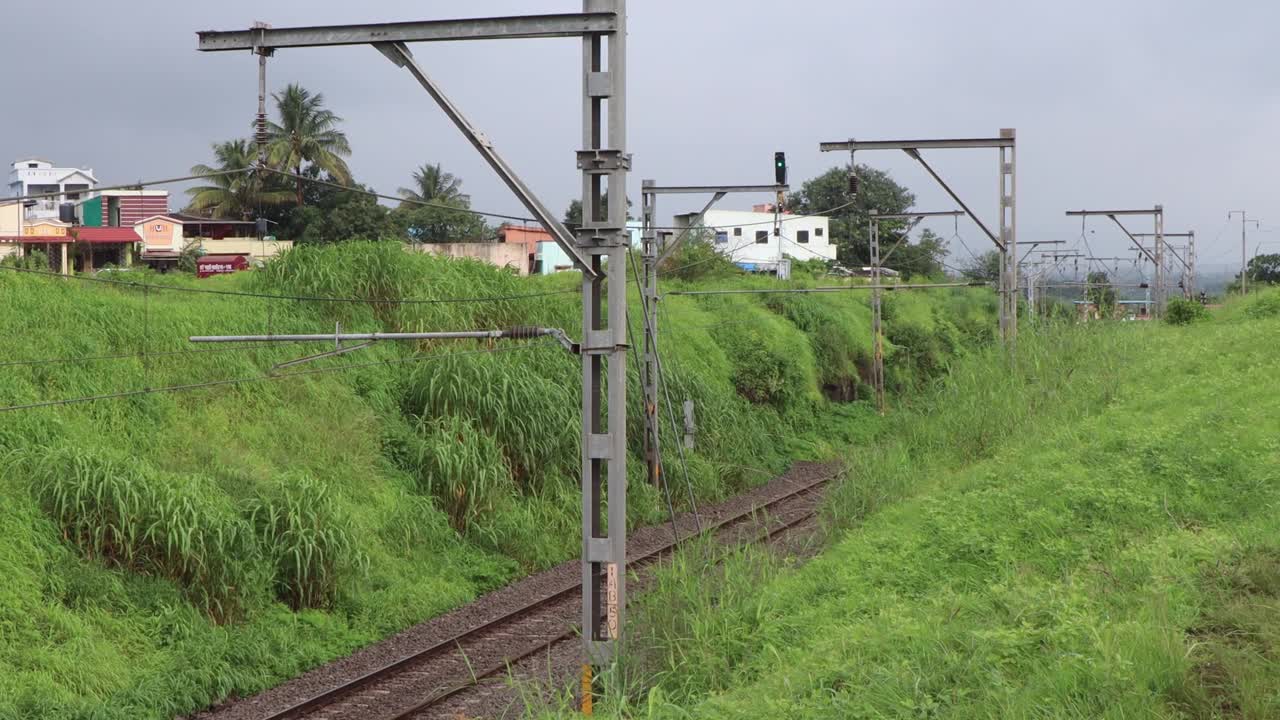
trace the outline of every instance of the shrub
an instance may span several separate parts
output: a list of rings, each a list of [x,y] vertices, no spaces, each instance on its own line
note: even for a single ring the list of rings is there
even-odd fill
[[[267,497],[254,499],[248,506],[249,519],[274,569],[274,586],[277,597],[294,609],[331,607],[336,597],[339,579],[343,573],[364,566],[367,561],[357,549],[344,518],[328,494],[327,486],[306,475],[283,478]]]
[[[1267,293],[1256,298],[1246,307],[1245,312],[1248,317],[1256,319],[1260,319],[1274,317],[1280,315],[1280,293]]]
[[[156,572],[176,582],[192,601],[220,621],[238,616],[262,567],[247,525],[228,508],[220,508],[204,499],[201,483],[189,477],[178,483],[177,478],[156,473],[132,461],[111,459],[98,454],[69,449],[41,450],[16,456],[22,470],[27,473],[33,492],[44,511],[62,528],[64,538],[91,559],[140,572]]]
[[[414,478],[420,491],[432,497],[449,518],[450,524],[461,534],[476,519],[493,511],[502,497],[510,495],[514,489],[510,471],[505,462],[497,440],[472,420],[456,415],[447,415],[443,417],[423,420],[415,432],[392,438],[392,453],[400,466]]]
[[[1209,314],[1207,309],[1200,303],[1182,298],[1175,298],[1168,303],[1165,319],[1168,323],[1175,325],[1187,325],[1208,318]]]

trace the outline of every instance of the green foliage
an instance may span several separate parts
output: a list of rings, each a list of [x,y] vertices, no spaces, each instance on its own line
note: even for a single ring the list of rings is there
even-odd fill
[[[700,230],[691,232],[676,251],[659,268],[660,275],[665,278],[689,281],[702,279],[728,277],[742,273],[729,257],[716,248],[709,233]]]
[[[1103,271],[1096,271],[1088,273],[1086,280],[1089,286],[1087,297],[1098,309],[1102,318],[1110,318],[1114,316],[1117,302],[1117,295],[1115,289],[1112,285],[1107,273]]]
[[[0,260],[0,265],[7,267],[29,270],[48,271],[50,267],[49,255],[45,252],[40,250],[31,250],[20,256],[15,254],[7,256]]]
[[[1186,325],[1208,319],[1209,315],[1208,309],[1198,302],[1181,298],[1176,298],[1169,301],[1166,310],[1165,321],[1174,325]]]
[[[351,355],[314,361],[300,377],[11,413],[0,436],[0,523],[0,717],[168,718],[232,695],[247,695],[454,607],[526,573],[559,563],[579,551],[580,361],[552,343],[381,343]],[[0,315],[7,359],[123,355],[110,362],[13,365],[0,378],[0,397],[6,405],[232,378],[262,377],[274,364],[329,349],[332,345],[276,345],[183,355],[191,335],[329,331],[337,321],[349,331],[499,328],[528,324],[559,327],[580,339],[581,307],[574,275],[522,279],[484,264],[413,253],[395,241],[302,245],[253,272],[206,280],[134,269],[127,279],[161,289],[69,282],[13,273],[0,274],[0,303],[21,311]],[[695,401],[699,434],[687,468],[697,502],[715,500],[760,484],[795,458],[827,457],[854,439],[866,442],[880,419],[824,385],[855,382],[868,343],[864,292],[773,301],[770,296],[668,297],[661,305],[663,369],[674,402]],[[929,295],[889,322],[959,328],[967,352],[990,338],[964,329],[994,325],[993,303],[977,295]],[[665,501],[641,476],[639,436],[630,433],[629,524],[662,522]],[[162,289],[198,287],[276,295],[350,298],[345,302],[178,294]],[[744,288],[776,287],[776,281],[733,275],[714,281]],[[663,425],[663,442],[674,448],[683,430]],[[629,362],[628,392],[638,393],[638,373]],[[628,402],[628,421],[635,428],[640,406]],[[149,359],[128,357],[146,346]]]
[[[360,192],[336,190],[327,194],[319,205],[300,205],[292,210],[286,232],[297,243],[310,245],[325,244],[357,240],[370,241],[403,238],[403,230],[388,208],[378,203],[376,198]]]
[[[1273,253],[1271,254],[1255,255],[1249,262],[1247,267],[1249,280],[1253,283],[1274,284],[1280,283],[1280,254]]]
[[[1001,262],[1001,253],[997,250],[988,250],[971,259],[961,270],[964,277],[970,280],[994,283],[999,282]]]
[[[915,194],[893,180],[888,173],[865,165],[858,165],[856,170],[860,183],[858,196],[852,199],[848,193],[849,166],[833,168],[819,176],[804,182],[800,190],[786,197],[785,207],[790,212],[801,214],[824,212],[853,202],[851,206],[830,216],[830,241],[837,246],[837,262],[847,266],[864,266],[870,263],[868,226],[871,209],[883,214],[907,212],[915,202]],[[882,226],[881,241],[887,245],[894,232],[905,226],[886,221]]]
[[[1256,295],[1247,302],[1244,312],[1249,317],[1255,319],[1262,319],[1280,316],[1280,294],[1275,291]]]
[[[290,83],[282,92],[271,94],[276,104],[278,121],[268,121],[268,161],[273,167],[301,174],[306,167],[313,167],[323,171],[345,186],[353,181],[345,159],[351,155],[351,149],[345,134],[339,127],[343,119],[325,107],[323,93],[314,93],[295,83]],[[295,179],[297,205],[303,205],[303,179]]]
[[[239,616],[255,580],[257,554],[246,525],[227,508],[209,504],[199,490],[200,479],[192,477],[183,482],[130,461],[117,460],[70,449],[47,452],[28,451],[16,456],[16,468],[28,477],[32,489],[46,513],[58,524],[67,540],[80,549],[88,559],[141,572],[157,572],[179,583],[193,602],[221,622]]]
[[[730,559],[723,571],[708,573],[705,557],[693,551],[675,561],[634,608],[635,629],[627,668],[614,677],[609,714],[648,718],[795,717],[1271,717],[1277,714],[1275,599],[1280,592],[1274,503],[1280,501],[1275,436],[1280,397],[1256,391],[1274,372],[1273,352],[1255,337],[1280,329],[1270,319],[1201,325],[1185,331],[1144,324],[1064,326],[1021,336],[1016,360],[998,348],[974,352],[907,409],[887,418],[870,450],[853,453],[851,471],[829,499],[827,517],[839,534],[831,551],[795,571],[771,557],[748,553]],[[1033,427],[1035,434],[1011,433],[1008,428]]]
[[[277,596],[294,609],[331,607],[337,595],[340,575],[361,569],[368,561],[358,549],[341,509],[331,497],[329,488],[310,476],[285,476],[264,498],[256,498],[248,504],[247,515],[265,552],[275,568],[274,586]]]
[[[189,197],[187,211],[214,217],[241,220],[250,219],[264,210],[285,205],[290,201],[291,195],[277,176],[246,172],[257,163],[257,157],[248,140],[236,139],[212,144],[216,162],[213,166],[199,164],[191,168],[191,174],[207,177],[208,183],[185,190]]]

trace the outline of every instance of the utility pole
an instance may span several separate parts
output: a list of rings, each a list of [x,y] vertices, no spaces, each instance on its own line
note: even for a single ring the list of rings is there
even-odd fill
[[[658,325],[658,267],[679,248],[690,232],[702,225],[705,215],[729,193],[773,193],[780,198],[790,188],[786,185],[658,186],[654,180],[643,180],[642,185],[642,243],[643,275],[641,292],[644,323],[644,344],[641,368],[641,382],[645,395],[644,417],[646,425],[644,450],[650,482],[657,486],[663,481],[660,441],[660,425],[658,412],[660,393],[660,362],[657,339]],[[668,244],[662,248],[657,228],[657,200],[660,195],[709,194],[713,196],[687,227]]]
[[[1139,251],[1151,259],[1155,267],[1154,317],[1162,317],[1167,303],[1165,271],[1164,211],[1162,205],[1155,205],[1153,209],[1093,210],[1067,211],[1066,215],[1070,217],[1079,217],[1104,216],[1110,218],[1125,234]],[[1130,232],[1120,220],[1121,216],[1152,216],[1154,221],[1154,252],[1148,250],[1135,235]]]
[[[895,214],[881,214],[873,208],[870,212],[869,229],[872,289],[871,304],[872,311],[873,357],[872,379],[876,397],[877,409],[882,416],[886,411],[884,355],[884,336],[882,322],[882,263],[906,240],[910,230],[927,217],[957,217],[964,214],[964,211],[923,212]],[[881,257],[880,234],[881,224],[885,221],[910,221],[901,237],[890,249],[888,253]]]
[[[921,164],[926,170],[988,237],[1001,253],[1000,292],[1000,325],[1002,337],[1011,350],[1016,346],[1018,297],[1017,292],[1018,284],[1016,224],[1016,134],[1014,129],[1001,129],[997,138],[988,138],[863,141],[853,140],[820,143],[820,151],[849,151],[851,159],[851,167],[855,169],[854,154],[859,150],[901,150]],[[999,235],[989,229],[960,198],[957,194],[925,160],[921,154],[921,150],[938,149],[975,149],[996,147],[999,151]]]
[[[253,51],[261,56],[264,49],[371,44],[397,66],[407,69],[530,212],[545,227],[582,273],[583,337],[579,348],[582,364],[582,569],[583,601],[582,632],[587,657],[595,667],[611,663],[624,620],[626,573],[626,394],[627,334],[626,269],[629,244],[626,226],[626,186],[632,159],[626,150],[627,0],[583,0],[583,12],[510,17],[293,28],[253,28],[243,31],[198,33],[200,51]],[[580,38],[582,43],[582,149],[577,152],[577,166],[582,174],[583,225],[574,232],[565,227],[525,184],[498,153],[490,139],[473,126],[411,54],[406,43],[442,41],[520,39],[530,38]],[[589,709],[592,695],[589,681],[583,709]],[[606,481],[608,522],[602,517]]]
[[[1247,295],[1247,268],[1248,264],[1247,249],[1247,226],[1251,221],[1256,228],[1260,227],[1260,220],[1256,220],[1249,221],[1246,210],[1236,210],[1228,212],[1228,221],[1235,215],[1239,214],[1241,218],[1241,253],[1242,261],[1241,284],[1241,295]]]

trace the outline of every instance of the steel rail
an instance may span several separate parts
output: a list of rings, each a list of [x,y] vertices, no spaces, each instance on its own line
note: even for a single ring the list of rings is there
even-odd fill
[[[522,618],[579,590],[576,578],[572,583],[503,615],[468,628],[428,647],[301,701],[275,713],[265,716],[262,720],[291,720],[339,702],[360,690],[379,681],[393,677],[402,670],[439,653],[457,648],[460,642],[494,628]],[[630,560],[632,565],[648,565],[673,549],[691,540],[728,527],[759,515],[770,508],[810,492],[832,481],[838,473],[834,472],[803,486],[705,527],[701,532],[692,532]],[[391,717],[397,719],[412,716],[457,694],[518,661],[563,640],[577,636],[580,629],[575,623],[564,633],[516,657],[504,657],[500,666],[473,673],[469,682],[438,693],[407,711]]]
[[[556,645],[576,638],[580,632],[580,626],[574,625],[559,634],[515,655],[508,655],[499,662],[474,672],[469,680],[441,691],[405,711],[391,717],[386,720],[407,720],[480,684],[485,680],[536,654],[551,650]],[[803,513],[795,518],[766,529],[761,533],[750,539],[749,545],[767,541],[779,534],[817,517],[819,511],[815,509]],[[804,496],[829,482],[833,478],[826,478],[766,504],[766,507]],[[675,548],[680,543],[674,543],[650,553],[642,558],[643,564],[633,562],[633,566],[646,567],[663,554]],[[761,513],[763,507],[757,507],[751,511],[737,516],[724,524],[710,528],[716,530]],[[685,537],[681,542],[686,542],[698,534]]]

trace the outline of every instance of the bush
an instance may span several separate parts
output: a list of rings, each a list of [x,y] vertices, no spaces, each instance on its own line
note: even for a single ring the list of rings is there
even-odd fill
[[[1260,296],[1255,299],[1246,307],[1245,312],[1248,317],[1255,319],[1261,319],[1280,316],[1280,293],[1269,293]]]
[[[219,621],[235,618],[244,609],[246,589],[253,587],[262,567],[248,527],[231,509],[212,506],[199,491],[200,484],[187,477],[180,483],[128,460],[117,460],[65,448],[57,451],[37,450],[17,455],[18,464],[27,475],[33,491],[45,513],[61,527],[64,538],[90,559],[140,572],[155,572],[176,582],[191,600]]]
[[[270,496],[250,501],[248,514],[257,536],[274,567],[274,585],[277,597],[294,609],[331,607],[337,595],[338,579],[342,573],[366,565],[366,560],[358,550],[343,518],[324,485],[307,476],[282,478]]]
[[[1170,301],[1168,305],[1165,318],[1168,323],[1175,325],[1187,325],[1208,318],[1209,314],[1207,309],[1200,303],[1182,298],[1178,298]]]

